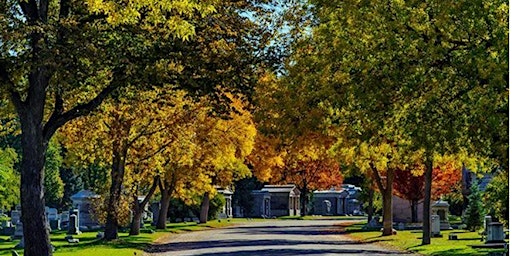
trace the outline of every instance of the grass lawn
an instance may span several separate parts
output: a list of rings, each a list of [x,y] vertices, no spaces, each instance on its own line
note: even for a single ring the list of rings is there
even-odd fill
[[[230,226],[239,223],[247,222],[249,220],[243,219],[232,219],[228,221],[224,219],[220,221],[216,220],[203,224],[196,224],[195,222],[179,223],[170,223],[165,230],[158,230],[154,233],[142,233],[136,236],[128,236],[128,233],[119,233],[120,239],[112,242],[105,242],[96,238],[97,232],[86,232],[72,237],[77,238],[81,241],[77,244],[69,244],[65,239],[65,232],[54,233],[50,235],[51,242],[56,248],[54,255],[59,256],[110,256],[108,255],[125,256],[142,255],[144,249],[150,245],[175,233],[203,230],[213,228],[218,228]],[[8,236],[0,236],[0,255],[11,255],[11,251],[20,240],[11,241]],[[20,255],[23,255],[22,250],[17,250]]]
[[[422,235],[421,230],[417,230],[397,231],[397,235],[383,237],[379,231],[371,231],[361,230],[365,223],[360,223],[345,227],[345,230],[349,236],[357,240],[364,242],[372,243],[376,242],[388,247],[411,251],[426,255],[483,255],[487,255],[491,252],[499,252],[504,250],[502,249],[474,249],[467,245],[484,244],[480,240],[480,235],[476,232],[471,232],[464,230],[452,230],[442,231],[441,233],[444,237],[436,238],[431,238],[431,245],[421,245],[421,241]],[[454,232],[458,235],[458,240],[448,240],[448,234]]]

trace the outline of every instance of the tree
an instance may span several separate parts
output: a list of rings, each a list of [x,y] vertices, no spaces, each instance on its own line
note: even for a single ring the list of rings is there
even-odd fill
[[[51,140],[47,149],[46,154],[45,168],[44,185],[45,205],[56,208],[60,206],[62,199],[64,195],[64,184],[60,176],[60,169],[62,165],[63,160],[61,154],[60,146],[58,144],[55,140]]]
[[[424,199],[424,190],[425,182],[424,171],[420,163],[414,164],[409,168],[405,169],[397,169],[395,173],[394,188],[394,194],[401,198],[408,200],[411,206],[411,218],[412,222],[417,222],[417,206],[420,201]],[[437,163],[432,175],[432,196],[435,200],[439,199],[444,195],[453,192],[460,192],[461,176],[461,164],[457,164],[453,162],[446,162],[446,159],[444,164]]]
[[[110,182],[108,192],[103,194],[107,197],[106,204],[105,240],[117,239],[121,196],[129,191],[132,193],[129,197],[134,200],[133,204],[138,203],[136,198],[143,181],[152,184],[149,192],[153,194],[157,184],[152,181],[164,164],[164,160],[161,155],[168,146],[176,141],[175,137],[168,131],[181,128],[177,125],[186,122],[192,112],[187,111],[188,104],[194,103],[189,99],[187,100],[185,92],[169,91],[172,93],[165,93],[169,90],[155,88],[150,91],[141,91],[135,96],[110,100],[104,103],[103,107],[96,114],[81,118],[71,123],[62,131],[66,133],[66,141],[71,159],[78,159],[87,166],[93,166],[98,163],[110,167]],[[140,208],[137,204],[136,215],[141,215],[144,207]],[[149,195],[144,204],[149,202],[151,195]],[[127,187],[125,192],[122,188],[123,184]]]
[[[19,174],[15,171],[14,166],[17,160],[17,155],[14,150],[10,148],[0,149],[0,209],[9,209],[16,204],[19,203]]]
[[[443,1],[411,2],[402,1],[378,2],[345,1],[335,4],[323,1],[310,1],[313,20],[316,24],[306,36],[297,42],[294,54],[288,61],[288,75],[300,90],[315,89],[318,103],[324,105],[330,113],[329,121],[338,127],[340,136],[356,138],[364,142],[372,142],[381,137],[397,142],[401,139],[409,143],[402,145],[397,143],[397,147],[408,147],[410,151],[421,151],[425,173],[425,201],[429,202],[431,198],[431,186],[435,155],[456,154],[465,149],[484,155],[503,155],[504,150],[494,151],[490,145],[506,140],[503,131],[508,101],[507,76],[507,16],[508,4],[501,1],[468,1],[453,3]],[[430,207],[427,203],[423,215],[423,244],[430,244]],[[491,116],[491,122],[484,124],[487,115]]]
[[[274,168],[272,174],[270,181],[271,183],[290,184],[295,184],[301,193],[301,213],[303,217],[308,214],[308,207],[310,193],[314,190],[321,189],[328,189],[332,187],[340,187],[343,179],[339,165],[335,159],[328,155],[327,151],[330,147],[330,142],[328,138],[314,134],[297,138],[297,143],[287,146],[282,149],[287,152],[284,157],[284,163],[281,168]]]
[[[149,36],[154,29],[159,27],[171,37],[188,38],[193,34],[193,26],[186,21],[187,17],[196,11],[206,15],[214,10],[213,6],[208,2],[181,1],[179,5],[169,1],[138,1],[120,4],[112,1],[97,1],[84,3],[64,1],[59,2],[29,0],[27,1],[7,1],[0,6],[2,30],[0,35],[1,39],[0,78],[2,98],[9,98],[18,115],[22,133],[21,144],[23,151],[21,158],[21,184],[22,220],[24,224],[25,256],[52,255],[48,232],[45,226],[43,187],[45,158],[45,153],[48,143],[58,128],[73,119],[86,114],[96,108],[110,93],[120,86],[124,86],[134,67],[128,58],[118,58],[118,56],[134,56],[135,48],[124,48],[144,36]],[[123,30],[127,32],[124,39],[114,33]],[[132,25],[133,30],[122,26]],[[140,32],[136,34],[128,32]]]
[[[496,218],[506,226],[508,226],[509,222],[508,218],[509,214],[509,183],[508,176],[507,172],[501,170],[497,172],[488,185],[483,196],[484,208],[487,209],[487,213]]]
[[[473,182],[471,189],[471,193],[469,197],[469,204],[466,210],[464,217],[464,222],[467,226],[470,231],[474,231],[483,226],[483,215],[484,211],[483,208],[481,192],[479,191],[477,182]]]

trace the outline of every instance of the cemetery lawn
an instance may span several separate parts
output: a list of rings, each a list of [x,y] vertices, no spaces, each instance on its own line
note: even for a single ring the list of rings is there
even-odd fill
[[[225,220],[220,221],[216,220],[203,224],[196,224],[195,222],[179,223],[173,223],[167,224],[167,229],[163,230],[158,230],[154,233],[142,233],[136,236],[128,236],[128,233],[120,232],[118,241],[108,242],[102,241],[96,238],[97,232],[85,232],[79,235],[72,236],[78,238],[80,242],[77,244],[70,244],[65,240],[66,234],[64,231],[50,234],[51,242],[56,248],[54,255],[59,256],[107,256],[111,255],[122,256],[127,256],[142,255],[144,249],[161,239],[176,233],[191,231],[198,231],[213,228],[218,228],[230,226],[239,223],[247,222],[247,219],[233,219],[229,221]],[[20,240],[10,241],[9,236],[0,236],[0,255],[11,255],[11,251]],[[23,255],[22,250],[17,250],[20,255]]]
[[[372,243],[376,242],[384,246],[404,250],[410,251],[425,255],[439,255],[443,256],[456,255],[487,255],[491,252],[503,252],[505,249],[474,249],[468,245],[474,245],[483,244],[484,242],[480,241],[481,236],[476,232],[471,232],[464,230],[451,230],[441,231],[443,237],[437,238],[431,238],[431,245],[421,245],[422,234],[421,230],[413,230],[397,231],[397,235],[382,237],[380,231],[370,231],[361,229],[365,223],[356,224],[344,227],[347,235],[354,239],[364,242]],[[458,240],[448,240],[449,233],[456,233]]]

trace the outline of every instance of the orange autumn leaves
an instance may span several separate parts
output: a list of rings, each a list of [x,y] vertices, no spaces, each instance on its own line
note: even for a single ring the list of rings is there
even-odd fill
[[[462,171],[459,166],[451,162],[440,164],[434,167],[432,177],[432,200],[439,200],[443,195],[460,190],[461,188],[461,179]],[[424,187],[425,179],[423,171],[416,172],[411,170],[397,169],[395,173],[395,178],[393,186],[395,195],[406,200],[422,200],[424,197]]]

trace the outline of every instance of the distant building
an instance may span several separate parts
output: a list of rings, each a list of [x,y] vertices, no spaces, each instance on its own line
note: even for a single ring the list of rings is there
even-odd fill
[[[265,191],[270,193],[270,201],[271,215],[276,217],[283,216],[300,216],[300,192],[293,183],[288,185],[265,185],[260,191]]]
[[[221,208],[221,210],[218,215],[218,218],[223,218],[221,219],[228,218],[232,218],[233,216],[232,203],[232,197],[233,193],[230,189],[226,188],[216,187],[218,193],[224,196],[225,201],[225,205]]]
[[[347,190],[336,190],[333,189],[329,190],[318,190],[313,192],[313,215],[346,215],[347,213],[346,205],[347,205],[346,199],[349,194]]]
[[[247,214],[247,217],[262,217],[267,218],[272,216],[271,213],[271,206],[270,202],[271,198],[271,194],[267,191],[255,190],[251,192],[251,194],[253,199],[251,212]]]
[[[362,213],[362,204],[359,200],[359,196],[362,190],[361,187],[357,187],[351,184],[342,184],[342,189],[348,192],[348,194],[346,198],[346,204],[345,209],[347,214],[361,215]]]

